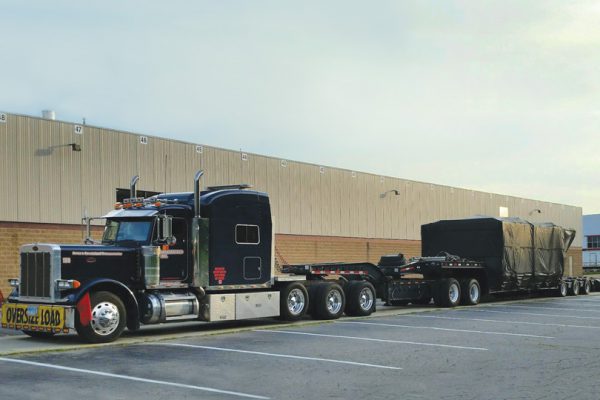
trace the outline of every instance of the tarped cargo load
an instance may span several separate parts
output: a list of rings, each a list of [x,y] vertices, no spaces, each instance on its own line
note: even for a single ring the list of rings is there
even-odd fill
[[[516,218],[499,218],[484,217],[458,220],[448,220],[422,225],[421,229],[422,249],[422,256],[434,256],[444,251],[464,258],[485,262],[489,288],[489,291],[514,290],[557,285],[563,275],[566,253],[576,235],[574,230],[560,227],[551,223],[535,224]]]

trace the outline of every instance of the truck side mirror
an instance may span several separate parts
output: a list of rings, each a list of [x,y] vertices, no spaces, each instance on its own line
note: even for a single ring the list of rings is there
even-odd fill
[[[175,239],[173,235],[172,220],[172,216],[168,215],[163,215],[159,217],[159,234],[158,241],[170,245],[175,244]]]

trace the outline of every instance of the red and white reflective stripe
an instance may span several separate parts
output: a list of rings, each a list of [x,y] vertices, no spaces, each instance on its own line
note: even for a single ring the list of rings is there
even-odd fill
[[[367,271],[350,271],[330,270],[314,270],[310,273],[317,275],[367,275]]]

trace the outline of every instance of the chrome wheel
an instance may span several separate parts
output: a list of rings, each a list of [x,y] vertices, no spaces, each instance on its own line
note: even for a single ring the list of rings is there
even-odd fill
[[[374,299],[373,293],[370,288],[366,287],[361,290],[361,291],[359,295],[359,304],[362,309],[366,311],[366,310],[370,310],[373,305]]]
[[[479,288],[477,284],[472,284],[470,288],[469,289],[469,293],[470,299],[472,303],[478,303],[479,301],[480,296],[480,292]]]
[[[339,313],[342,307],[343,303],[343,298],[341,292],[336,289],[331,289],[327,295],[326,302],[326,306],[330,314],[335,314]]]
[[[456,283],[452,283],[449,287],[449,291],[448,293],[450,302],[453,304],[457,303],[459,299],[460,293],[459,285]]]
[[[306,299],[302,290],[296,288],[290,291],[287,298],[287,306],[290,314],[295,315],[299,315],[305,310]]]
[[[92,310],[92,318],[90,322],[92,328],[95,333],[102,336],[106,336],[111,334],[116,331],[119,326],[120,318],[119,310],[117,306],[110,302],[105,301],[97,304]]]

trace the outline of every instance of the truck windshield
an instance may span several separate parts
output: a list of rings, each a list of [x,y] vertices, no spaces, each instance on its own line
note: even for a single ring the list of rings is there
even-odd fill
[[[106,224],[102,240],[102,243],[107,244],[131,241],[138,242],[147,242],[149,239],[153,224],[151,220],[108,220]]]

